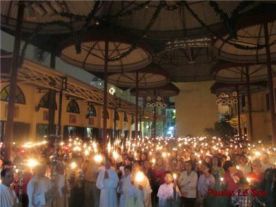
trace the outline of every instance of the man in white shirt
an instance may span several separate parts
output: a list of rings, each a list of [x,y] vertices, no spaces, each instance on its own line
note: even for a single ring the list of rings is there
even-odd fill
[[[53,198],[53,193],[51,192],[54,192],[52,183],[51,183],[50,179],[45,176],[46,169],[46,165],[40,165],[37,169],[37,170],[36,174],[32,177],[27,186],[27,192],[29,200],[29,207],[47,207],[51,206],[51,202]]]
[[[185,171],[182,172],[179,177],[178,181],[182,197],[182,206],[189,207],[194,207],[195,205],[197,189],[197,184],[198,176],[196,172],[192,170],[192,163],[189,161],[188,160],[185,164]]]
[[[17,203],[18,205],[18,200],[15,193],[10,187],[11,183],[12,183],[14,178],[12,169],[8,168],[1,170],[1,178],[2,182],[0,185],[0,206],[3,207],[14,207]]]
[[[117,207],[117,197],[116,190],[119,180],[118,176],[114,169],[112,169],[111,164],[112,163],[108,160],[106,160],[105,166],[99,173],[96,183],[97,188],[100,189],[100,199],[99,206],[102,207]]]

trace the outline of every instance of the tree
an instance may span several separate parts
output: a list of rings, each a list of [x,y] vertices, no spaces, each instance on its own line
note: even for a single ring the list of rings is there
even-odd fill
[[[235,134],[235,128],[232,127],[229,123],[227,117],[225,117],[218,121],[214,124],[214,128],[206,128],[205,131],[209,136],[215,136],[220,137],[226,139],[228,139],[234,136]]]

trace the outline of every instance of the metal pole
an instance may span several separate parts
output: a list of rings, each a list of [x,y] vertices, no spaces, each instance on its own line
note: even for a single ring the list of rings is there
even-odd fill
[[[142,112],[140,112],[139,116],[139,120],[140,126],[139,127],[140,135],[142,138]]]
[[[61,134],[61,130],[62,126],[61,121],[62,115],[62,111],[63,95],[63,90],[65,90],[67,86],[67,79],[68,78],[64,77],[62,79],[62,84],[59,96],[59,103],[58,118],[58,123],[56,133],[57,138],[59,136],[62,142],[63,139],[63,136]]]
[[[238,131],[239,137],[241,140],[242,136],[241,124],[240,109],[240,94],[239,87],[240,86],[236,85],[237,99],[237,107],[238,121]]]
[[[11,151],[12,143],[14,139],[13,134],[15,106],[16,89],[17,75],[18,68],[19,64],[20,40],[21,42],[21,27],[23,19],[25,6],[24,2],[20,1],[17,3],[19,4],[18,8],[16,25],[15,38],[14,46],[13,51],[13,60],[11,65],[10,80],[9,98],[8,103],[7,121],[6,126],[6,133],[4,137],[4,143],[6,148],[5,159],[9,160],[11,155]]]
[[[153,137],[156,138],[156,129],[157,115],[157,110],[156,103],[154,103],[154,121],[153,119],[154,123],[153,126],[154,124],[153,128],[154,126],[153,131]],[[156,90],[154,90],[154,98],[156,102]]]
[[[269,94],[270,112],[271,116],[272,132],[272,144],[275,144],[276,142],[276,118],[275,114],[274,101],[275,99],[273,89],[274,88],[273,84],[273,80],[271,62],[271,56],[269,43],[268,24],[269,23],[265,23],[264,26],[265,40],[266,48],[267,66],[267,74],[268,84]]]
[[[49,103],[48,110],[49,114],[48,127],[48,137],[51,142],[55,141],[54,140],[55,130],[54,131],[55,119],[55,112],[56,94],[55,90],[52,90],[52,88],[49,92]],[[50,67],[53,69],[55,69],[55,55],[52,51],[51,56],[50,63]]]
[[[113,134],[113,139],[116,139],[117,135],[117,130],[116,132],[117,126],[116,116],[117,112],[117,108],[116,107],[118,106],[115,106],[114,113],[114,128],[113,132],[114,136]]]
[[[108,41],[105,41],[105,48],[104,70],[104,95],[103,112],[103,149],[106,149],[107,141],[107,100],[108,96],[107,92],[108,88],[107,86],[108,76],[108,55],[109,45]]]
[[[254,137],[253,132],[253,127],[252,110],[252,102],[251,95],[250,84],[250,80],[249,67],[247,66],[245,67],[246,71],[246,78],[247,90],[248,106],[249,125],[248,135],[248,139],[252,141]]]
[[[154,110],[153,125],[153,138],[156,138],[156,128],[157,114],[157,108],[158,107],[154,106]]]
[[[138,119],[139,113],[138,99],[139,95],[139,73],[137,70],[136,75],[136,115],[135,120],[136,118],[135,123],[135,138],[138,138],[138,123],[139,119],[138,121],[139,117]]]

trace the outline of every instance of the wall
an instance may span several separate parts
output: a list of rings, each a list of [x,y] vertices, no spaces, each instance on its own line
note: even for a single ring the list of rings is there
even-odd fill
[[[189,135],[198,136],[205,135],[204,131],[206,127],[207,128],[213,127],[215,122],[218,120],[218,112],[216,103],[216,99],[215,95],[211,94],[210,88],[214,81],[206,81],[208,82],[186,83],[177,83],[176,85],[180,90],[180,94],[175,98],[176,114],[176,136],[184,136]]]
[[[16,104],[17,111],[14,120],[15,122],[27,124],[31,127],[29,131],[28,136],[21,137],[25,140],[33,140],[37,139],[37,124],[43,124],[47,125],[49,120],[45,119],[45,113],[48,113],[48,109],[42,108],[36,109],[41,99],[49,90],[38,90],[36,86],[24,84],[19,83],[18,85],[24,94],[25,98],[26,104]],[[76,100],[79,106],[80,112],[79,114],[67,112],[67,106],[70,101],[68,97],[64,95],[62,102],[62,116],[61,121],[63,130],[64,126],[91,127],[98,128],[102,128],[103,123],[102,110],[102,106],[94,104],[96,111],[96,117],[93,117],[93,121],[91,125],[86,117],[88,105],[87,106],[87,101],[78,99]],[[128,118],[128,122],[124,122],[123,117],[123,113],[119,112],[120,119],[117,122],[117,130],[131,130],[131,115],[127,114]],[[6,121],[7,109],[8,102],[0,101],[0,121]],[[107,121],[107,129],[113,129],[114,125],[113,116],[114,118],[114,109],[108,109],[109,117]],[[58,121],[59,93],[56,93],[56,99],[57,109],[55,113],[55,125]],[[5,87],[8,83],[4,83],[0,85],[0,91]],[[70,121],[70,116],[75,116],[75,122]]]

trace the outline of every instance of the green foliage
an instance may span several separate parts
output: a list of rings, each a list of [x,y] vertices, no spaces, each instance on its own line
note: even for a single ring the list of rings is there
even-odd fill
[[[229,124],[228,120],[224,118],[219,121],[218,121],[214,124],[214,128],[206,128],[205,130],[206,134],[210,136],[214,136],[221,137],[225,139],[229,139],[229,138],[234,136],[235,134],[235,129]]]

